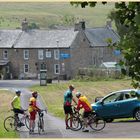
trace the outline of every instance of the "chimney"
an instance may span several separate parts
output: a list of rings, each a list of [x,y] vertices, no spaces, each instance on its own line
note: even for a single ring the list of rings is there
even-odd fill
[[[75,24],[74,32],[75,31],[80,31],[85,30],[85,21],[80,21],[80,22]]]
[[[26,18],[22,21],[22,31],[27,31],[28,29],[28,22]]]
[[[109,20],[107,21],[106,22],[106,27],[111,28],[112,28],[112,23],[111,22],[113,21]]]

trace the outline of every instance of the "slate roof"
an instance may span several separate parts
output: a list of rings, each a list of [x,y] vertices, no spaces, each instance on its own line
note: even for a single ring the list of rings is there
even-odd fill
[[[26,32],[25,31],[17,30],[0,30],[0,48],[42,48],[57,48],[57,41],[59,41],[58,45],[60,49],[61,48],[69,48],[76,37],[78,33],[78,31],[74,31],[74,29],[69,29],[65,30],[30,30]],[[119,38],[119,37],[112,29],[105,27],[101,27],[103,28],[97,28],[85,29],[84,31],[88,40],[89,40],[91,46],[108,46],[106,39],[111,38],[112,38],[112,42],[114,43],[118,42]]]
[[[0,48],[12,48],[10,47],[19,48],[56,48],[57,46],[57,41],[59,41],[58,46],[59,44],[59,48],[66,48],[70,47],[70,46],[75,38],[78,32],[71,29],[69,30],[31,30],[27,32],[19,30],[0,30],[0,37],[1,41],[0,42]]]
[[[15,42],[18,37],[22,31],[20,30],[0,30],[0,48],[11,48],[12,46]]]
[[[105,41],[109,38],[113,39],[112,40],[112,44],[117,43],[119,41],[119,37],[117,33],[112,30],[111,28],[105,27],[102,27],[98,28],[86,29],[85,32],[86,36],[90,43],[92,47],[96,47],[97,45],[97,47],[102,46],[108,46],[108,43]]]
[[[28,32],[23,32],[23,33],[19,41],[15,44],[15,48],[39,48],[37,47],[42,48],[53,48],[57,47],[57,41],[59,41],[58,45],[60,49],[61,48],[66,48],[70,47],[70,46],[75,38],[78,32],[74,32],[74,30],[32,30]]]

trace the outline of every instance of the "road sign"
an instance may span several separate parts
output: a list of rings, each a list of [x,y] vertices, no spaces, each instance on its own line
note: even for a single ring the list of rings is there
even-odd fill
[[[61,53],[60,56],[61,59],[66,59],[70,58],[70,54],[65,53]]]
[[[120,50],[114,50],[114,54],[115,56],[119,56],[121,54]]]

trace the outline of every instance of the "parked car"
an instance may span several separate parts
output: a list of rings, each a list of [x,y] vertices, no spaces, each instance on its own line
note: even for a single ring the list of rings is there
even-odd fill
[[[93,109],[97,114],[98,115],[105,119],[107,122],[111,122],[115,119],[122,118],[126,118],[133,117],[138,121],[140,121],[140,90],[132,89],[128,89],[126,90],[122,90],[113,92],[100,99],[100,100],[95,103],[91,104],[91,105]]]

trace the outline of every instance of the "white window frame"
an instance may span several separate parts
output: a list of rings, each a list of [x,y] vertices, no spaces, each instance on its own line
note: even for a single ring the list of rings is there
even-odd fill
[[[51,58],[52,56],[51,51],[47,50],[46,51],[46,58]]]
[[[60,58],[60,51],[57,49],[55,49],[54,52],[54,58],[55,60],[59,60]]]
[[[24,60],[28,60],[29,58],[29,50],[25,49],[27,50],[24,50]]]
[[[58,64],[54,64],[54,73],[56,74],[60,74],[60,65]],[[58,73],[57,70],[57,68],[58,69]],[[57,67],[58,65],[58,68]]]
[[[29,64],[24,64],[24,73],[28,73],[29,71]],[[28,66],[28,68],[25,67]],[[27,72],[26,70],[27,68]]]
[[[43,49],[39,49],[38,52],[38,58],[39,60],[43,60],[44,58]]]
[[[8,59],[8,50],[3,50],[3,59]],[[6,52],[7,52],[7,53],[6,54]]]

